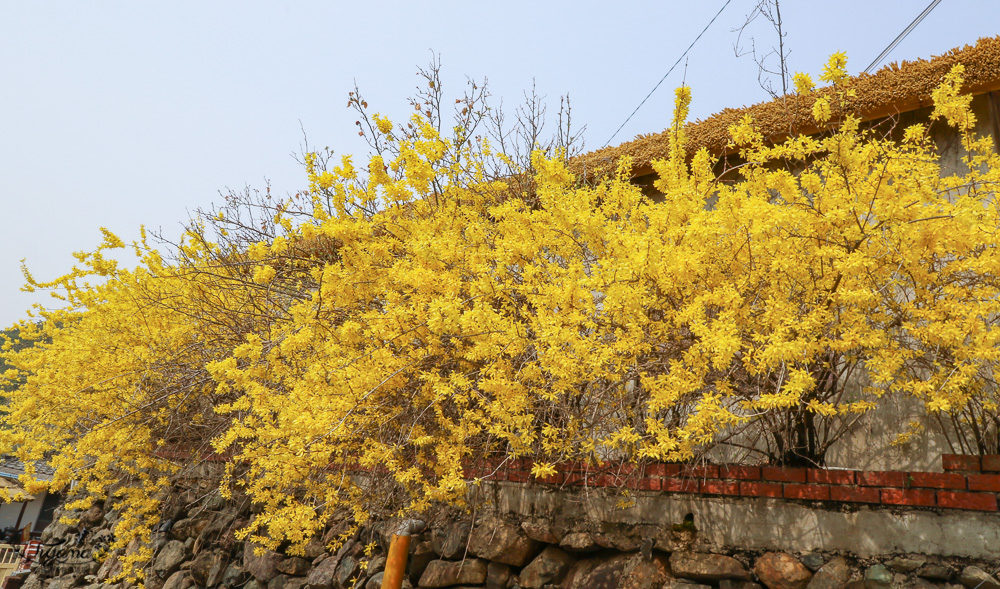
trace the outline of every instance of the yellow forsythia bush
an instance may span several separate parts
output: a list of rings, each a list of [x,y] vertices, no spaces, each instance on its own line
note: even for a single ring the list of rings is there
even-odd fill
[[[1000,164],[988,138],[975,138],[968,98],[960,95],[962,69],[956,68],[935,95],[936,113],[962,134],[968,172],[944,177],[926,125],[911,126],[899,142],[883,138],[850,116],[831,122],[827,103],[814,110],[824,133],[768,144],[748,119],[730,130],[743,159],[738,182],[720,182],[707,151],[686,158],[683,124],[690,98],[686,87],[678,91],[670,158],[655,164],[665,202],[653,203],[629,182],[630,163],[621,161],[616,176],[594,183],[579,182],[562,159],[533,156],[533,193],[521,193],[488,172],[489,145],[444,136],[419,112],[401,134],[382,116],[371,128],[386,149],[359,170],[348,157],[336,164],[314,153],[306,158],[309,186],[306,199],[277,205],[267,212],[274,236],[256,241],[252,224],[221,215],[194,223],[169,261],[146,243],[134,244],[143,264],[127,271],[105,257],[106,249],[123,246],[112,234],[65,277],[35,286],[60,287],[68,305],[19,328],[34,347],[7,354],[12,380],[22,379],[5,410],[0,447],[24,460],[47,459],[58,469],[52,482],[32,481],[28,490],[63,489],[76,480],[79,507],[106,497],[125,514],[116,535],[120,545],[148,534],[159,518],[159,499],[183,465],[177,450],[226,457],[223,490],[247,494],[259,507],[244,534],[272,547],[286,540],[301,548],[335,509],[349,509],[360,522],[373,515],[420,511],[437,502],[462,502],[467,484],[464,467],[500,456],[533,458],[539,476],[565,460],[688,460],[713,445],[743,436],[771,462],[821,464],[825,450],[854,420],[889,396],[916,396],[931,413],[991,407],[1000,333],[1000,260],[996,247],[1000,213],[995,195]],[[832,61],[823,77],[849,93],[841,61]],[[870,375],[862,388],[847,385],[860,370]]]

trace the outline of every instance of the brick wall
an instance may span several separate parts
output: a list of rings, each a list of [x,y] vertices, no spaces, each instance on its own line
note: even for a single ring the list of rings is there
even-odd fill
[[[633,465],[606,463],[595,468],[581,463],[559,463],[555,475],[539,478],[531,476],[531,460],[509,459],[466,468],[467,477],[523,483],[530,482],[562,486],[624,487],[636,490],[714,496],[764,497],[798,500],[892,506],[910,506],[997,512],[1000,489],[1000,455],[972,456],[942,455],[943,472],[864,471],[859,470],[726,465],[693,465],[673,463],[652,463],[640,468]]]

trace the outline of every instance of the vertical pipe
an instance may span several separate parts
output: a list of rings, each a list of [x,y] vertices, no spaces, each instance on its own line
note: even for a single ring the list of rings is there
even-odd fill
[[[424,527],[424,522],[417,520],[404,520],[399,527],[397,534],[392,535],[386,562],[381,589],[401,589],[402,582],[406,567],[412,534],[420,532]]]
[[[407,561],[411,537],[407,535],[402,536],[393,534],[391,540],[384,571],[384,573],[381,589],[400,589]]]

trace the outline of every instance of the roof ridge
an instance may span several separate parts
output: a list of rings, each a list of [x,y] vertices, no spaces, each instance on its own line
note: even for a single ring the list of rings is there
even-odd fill
[[[849,112],[860,114],[863,120],[875,119],[931,105],[931,93],[940,83],[956,62],[966,65],[964,92],[976,94],[1000,89],[1000,36],[979,38],[975,44],[951,49],[940,55],[908,61],[892,62],[872,74],[863,73],[850,77],[845,83],[856,95],[846,98],[844,108],[831,104],[833,116]],[[776,141],[792,133],[814,133],[819,131],[812,116],[812,106],[816,98],[833,92],[832,85],[804,94],[790,94],[742,108],[726,108],[705,119],[686,123],[687,153],[692,154],[703,147],[717,155],[724,153],[729,143],[728,128],[746,114],[751,115],[757,128],[764,136]],[[614,172],[619,159],[624,156],[632,156],[634,174],[650,173],[652,161],[668,157],[667,129],[657,133],[640,134],[630,141],[577,156],[571,163],[574,169],[589,176],[603,176]]]

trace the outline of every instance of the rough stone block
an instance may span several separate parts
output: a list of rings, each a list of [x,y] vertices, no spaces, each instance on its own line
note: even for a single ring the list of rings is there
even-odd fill
[[[526,589],[539,589],[548,584],[559,582],[574,560],[568,553],[554,546],[548,546],[521,571],[519,578],[520,586]]]
[[[471,554],[493,561],[520,567],[528,563],[541,549],[540,543],[528,537],[518,525],[508,523],[496,518],[487,518],[475,526],[470,535],[469,544],[469,550]]]
[[[429,563],[419,580],[419,586],[432,588],[445,587],[456,585],[482,585],[487,581],[488,563],[481,559],[467,559],[463,561],[452,561],[436,560]]]
[[[705,581],[716,582],[724,579],[739,580],[750,580],[750,575],[742,563],[728,556],[716,554],[689,552],[674,552],[670,557],[669,561],[671,570],[674,576],[699,581]]]
[[[760,581],[769,589],[805,589],[813,575],[797,558],[785,553],[768,552],[758,558],[754,565],[754,572]]]

